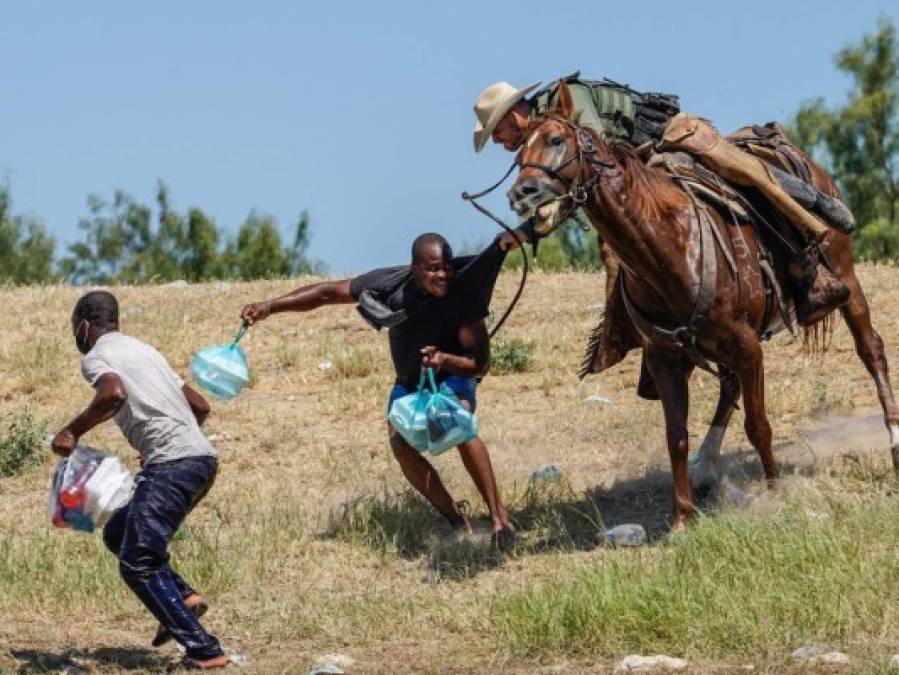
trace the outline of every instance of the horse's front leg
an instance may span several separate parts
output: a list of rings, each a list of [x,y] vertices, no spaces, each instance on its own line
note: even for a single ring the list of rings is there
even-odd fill
[[[721,365],[722,374],[719,384],[719,399],[713,419],[704,439],[690,468],[691,485],[696,495],[706,494],[715,489],[720,480],[719,461],[725,433],[740,395],[740,383],[737,374]]]
[[[763,351],[755,331],[750,326],[746,326],[737,333],[736,347],[733,361],[730,365],[738,374],[742,388],[745,417],[744,429],[750,442],[756,450],[760,458],[769,487],[773,487],[774,481],[779,475],[779,469],[774,459],[771,447],[772,432],[765,408]]]
[[[689,481],[687,462],[689,449],[688,440],[687,419],[689,404],[688,379],[694,365],[681,354],[648,346],[645,349],[646,363],[660,396],[663,407],[665,418],[667,443],[672,470],[673,486],[673,507],[672,530],[679,531],[684,529],[688,520],[695,512]]]

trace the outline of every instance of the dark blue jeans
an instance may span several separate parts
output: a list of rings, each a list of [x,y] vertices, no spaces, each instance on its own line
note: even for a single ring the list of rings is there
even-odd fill
[[[203,456],[153,464],[146,467],[135,477],[136,487],[132,500],[113,514],[103,530],[104,544],[118,557],[121,577],[154,616],[186,650],[188,656],[200,660],[212,658],[224,653],[215,637],[207,633],[191,611],[184,603],[184,599],[195,592],[169,565],[168,544],[189,512],[209,492],[217,472],[217,461],[215,457]]]

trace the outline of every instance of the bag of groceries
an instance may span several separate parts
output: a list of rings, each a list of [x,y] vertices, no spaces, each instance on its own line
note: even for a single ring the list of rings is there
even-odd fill
[[[52,477],[48,509],[48,514],[54,526],[88,532],[105,525],[114,511],[129,503],[134,489],[134,479],[119,458],[90,447],[78,445],[69,457],[59,459]]]
[[[429,367],[421,376],[417,390],[394,401],[388,415],[388,420],[411,446],[420,451],[436,455],[478,436],[478,424],[476,415],[464,408],[455,394],[444,382],[438,387],[435,381],[433,370]]]

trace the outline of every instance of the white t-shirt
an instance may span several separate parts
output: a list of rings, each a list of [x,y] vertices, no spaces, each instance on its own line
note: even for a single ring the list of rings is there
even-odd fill
[[[120,378],[129,397],[115,416],[115,421],[130,443],[140,454],[142,466],[195,456],[217,456],[217,451],[203,434],[181,389],[185,382],[174,372],[165,358],[154,347],[114,330],[101,336],[82,361],[82,375],[94,387],[102,374],[113,373]]]

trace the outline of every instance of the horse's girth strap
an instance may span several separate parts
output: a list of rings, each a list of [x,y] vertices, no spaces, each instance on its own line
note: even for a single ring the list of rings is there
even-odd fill
[[[719,376],[706,357],[702,355],[695,343],[696,335],[708,321],[710,312],[714,303],[717,283],[717,261],[709,214],[705,206],[697,205],[694,201],[694,211],[699,230],[700,252],[699,285],[692,315],[687,324],[671,329],[661,327],[648,320],[629,298],[623,277],[621,281],[621,292],[626,309],[639,333],[650,343],[665,348],[683,350],[686,355],[696,366],[713,374]]]

